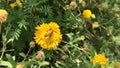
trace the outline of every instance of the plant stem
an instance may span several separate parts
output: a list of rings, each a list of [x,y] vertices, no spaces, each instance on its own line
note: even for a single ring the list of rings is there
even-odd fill
[[[26,55],[26,57],[27,57],[31,49],[30,47]]]
[[[3,47],[1,57],[0,59],[2,59],[6,49],[6,44],[3,43]]]
[[[5,52],[10,52],[15,50],[16,49],[12,49],[8,50],[5,50]],[[1,50],[0,52],[2,52]]]
[[[1,33],[2,23],[0,21],[0,35]]]

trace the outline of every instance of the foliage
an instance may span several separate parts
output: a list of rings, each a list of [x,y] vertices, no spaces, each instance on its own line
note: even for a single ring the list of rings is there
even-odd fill
[[[16,0],[0,0],[0,9],[5,9],[8,13],[8,17],[6,21],[1,24],[0,22],[1,27],[0,42],[0,56],[1,54],[0,63],[0,68],[7,68],[5,67],[12,68],[16,68],[18,64],[22,64],[22,68],[102,68],[100,67],[107,68],[114,68],[115,65],[119,65],[120,61],[120,1],[118,0],[73,0],[75,3],[72,5],[69,4],[73,1],[71,0],[18,0],[22,3],[22,7],[19,7],[19,5],[15,6],[15,8],[11,8],[10,4],[15,2]],[[31,44],[36,46],[34,47],[30,47],[30,42],[35,40],[34,39],[35,27],[43,23],[47,23],[48,22],[57,22],[57,23],[60,27],[61,32],[63,36],[62,35],[63,38],[57,49],[50,50],[42,49],[39,45],[35,44]],[[99,62],[95,64],[92,63],[93,59],[93,57],[98,54],[104,54],[108,61],[105,65],[101,66]],[[85,10],[88,9],[91,11],[93,15],[89,18],[84,18],[83,13],[84,9]],[[42,51],[43,53],[38,55],[37,51]],[[93,23],[97,22],[97,26]],[[74,7],[74,4],[76,4],[76,7]],[[81,37],[85,37],[82,40]],[[92,26],[94,25],[95,27]]]

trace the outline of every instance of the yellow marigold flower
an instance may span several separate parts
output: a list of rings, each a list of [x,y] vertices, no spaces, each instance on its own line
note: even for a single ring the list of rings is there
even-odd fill
[[[92,27],[94,28],[98,28],[99,27],[99,23],[98,22],[94,22],[93,24],[92,22]]]
[[[16,0],[16,4],[20,7],[22,7],[22,4],[20,0]]]
[[[85,36],[83,34],[81,37],[80,35],[80,40],[85,40]]]
[[[8,14],[8,12],[6,10],[0,9],[0,21],[1,23],[5,21],[6,21]]]
[[[84,10],[83,13],[83,17],[86,18],[90,18],[92,14],[91,10],[87,9],[88,10]]]
[[[15,8],[17,6],[16,2],[12,3],[10,5],[11,8]]]
[[[93,62],[92,60],[93,64],[96,64],[98,61],[100,64],[101,65],[105,65],[106,64],[108,60],[107,59],[104,55],[105,54],[99,54],[95,56],[94,55]]]
[[[51,23],[47,24],[44,23],[39,26],[35,27],[36,29],[35,33],[35,37],[34,38],[36,43],[42,47],[43,49],[47,49],[47,50],[51,49],[55,49],[58,45],[59,42],[60,44],[62,37],[62,35],[60,31],[59,26],[56,22],[49,22]]]

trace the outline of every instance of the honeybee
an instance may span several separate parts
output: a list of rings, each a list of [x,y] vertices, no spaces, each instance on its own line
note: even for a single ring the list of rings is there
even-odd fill
[[[51,29],[47,31],[45,35],[45,37],[50,36],[51,36],[51,35],[53,32],[53,30]]]

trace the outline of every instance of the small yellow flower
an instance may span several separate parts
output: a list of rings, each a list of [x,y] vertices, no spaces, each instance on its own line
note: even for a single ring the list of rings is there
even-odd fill
[[[8,12],[6,10],[0,9],[0,21],[1,23],[5,21],[6,21],[8,14]]]
[[[80,35],[80,40],[85,40],[85,36],[83,34],[81,37]]]
[[[92,14],[91,16],[94,20],[96,18],[95,14]]]
[[[94,28],[98,28],[99,27],[99,23],[98,22],[94,22],[93,24],[92,22],[92,27]]]
[[[35,33],[35,37],[34,38],[36,43],[42,47],[43,49],[47,49],[48,50],[57,48],[59,42],[60,44],[62,37],[61,31],[60,33],[59,25],[55,22],[49,22],[51,23],[47,24],[44,23],[39,26],[35,27],[36,29]]]
[[[108,60],[107,59],[104,55],[105,54],[99,54],[95,56],[94,57],[92,62],[94,63],[92,64],[97,64],[95,63],[99,62],[101,66],[106,64]]]
[[[20,0],[16,0],[16,2],[10,4],[10,7],[13,8],[18,7],[22,7],[22,4]]]
[[[22,7],[22,4],[20,0],[16,0],[17,5],[20,7]]]
[[[16,2],[12,3],[10,5],[11,8],[15,8],[17,6]]]
[[[87,9],[83,11],[83,17],[86,18],[90,18],[92,14],[91,10]]]

